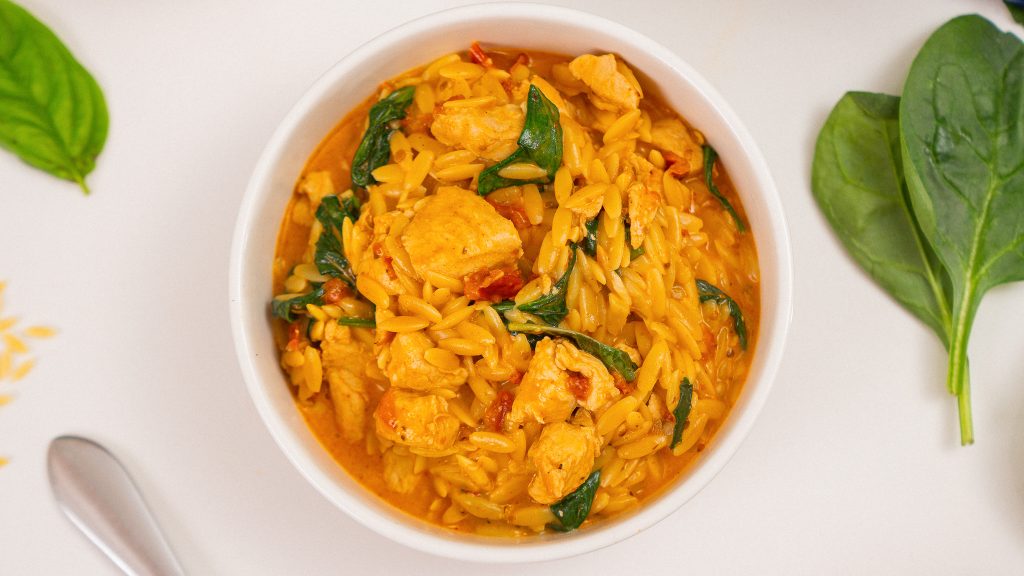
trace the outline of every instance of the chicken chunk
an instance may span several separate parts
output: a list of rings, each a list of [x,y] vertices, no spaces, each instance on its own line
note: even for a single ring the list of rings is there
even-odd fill
[[[556,364],[556,343],[549,338],[545,338],[536,344],[534,353],[527,370],[523,377],[508,417],[514,422],[523,422],[528,418],[532,418],[541,423],[562,422],[568,419],[576,405],[576,399],[569,387],[569,375]]]
[[[325,338],[321,343],[321,352],[323,368],[326,375],[335,412],[335,418],[343,437],[350,442],[357,442],[363,439],[366,427],[368,396],[365,382],[368,377],[364,367],[374,362],[371,347],[352,338],[351,331],[343,326],[325,332]]]
[[[596,410],[620,394],[615,385],[615,381],[601,360],[590,354],[580,350],[567,341],[558,341],[556,345],[555,360],[558,367],[568,372],[570,380],[570,388],[579,403],[588,410],[592,411]]]
[[[412,492],[422,477],[422,473],[417,474],[414,467],[415,461],[414,456],[397,454],[395,450],[387,450],[382,457],[384,468],[384,479],[389,488],[401,494],[408,494]]]
[[[440,112],[434,115],[431,131],[436,139],[449,146],[466,149],[481,157],[496,161],[502,160],[516,150],[518,139],[523,129],[525,114],[520,105],[508,104],[503,106],[442,108]]]
[[[530,448],[528,455],[536,470],[535,474],[528,487],[528,494],[537,502],[543,504],[555,503],[570,493],[583,483],[590,473],[600,449],[600,443],[594,428],[577,426],[563,422],[546,425],[540,435]]]
[[[703,168],[703,150],[686,127],[678,118],[665,118],[654,122],[651,129],[651,136],[653,145],[666,152],[672,152],[683,166],[674,168],[680,176],[684,176],[692,174],[698,174]]]
[[[632,73],[611,54],[606,54],[602,56],[582,55],[573,60],[569,65],[570,71],[575,78],[583,82],[590,90],[590,101],[596,107],[603,110],[622,111],[636,109],[642,96],[639,86],[632,77]]]
[[[433,341],[421,332],[397,333],[390,345],[390,359],[384,370],[393,387],[413,390],[426,391],[437,388],[458,389],[466,380],[468,375],[466,369],[461,367],[449,372],[444,371],[424,360],[424,352],[434,347]]]
[[[662,203],[661,194],[657,191],[639,183],[635,183],[627,189],[628,203],[628,211],[630,222],[630,238],[631,248],[637,249],[641,246],[646,235],[647,229],[656,218],[658,210]]]
[[[520,423],[531,417],[541,423],[561,422],[569,418],[578,402],[589,410],[595,410],[620,394],[613,378],[599,359],[578,349],[568,341],[546,338],[537,344],[533,357],[521,383],[511,410],[510,419]]]
[[[459,420],[448,412],[448,402],[442,397],[431,394],[424,395],[390,387],[382,396],[374,413],[377,434],[381,437],[402,445],[429,450],[441,450],[451,447],[457,438],[460,426]]]
[[[522,254],[522,243],[517,231],[511,221],[503,217],[483,198],[469,191],[455,187],[440,187],[436,194],[427,198],[401,233],[401,241],[417,274],[424,277],[429,271],[459,279],[479,270],[501,268],[515,263]]]

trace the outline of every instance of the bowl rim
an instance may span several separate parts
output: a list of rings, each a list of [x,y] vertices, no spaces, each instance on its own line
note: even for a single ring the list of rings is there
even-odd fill
[[[251,398],[263,422],[290,462],[322,495],[354,519],[375,532],[414,549],[436,555],[478,562],[529,562],[565,558],[596,550],[626,539],[660,522],[700,492],[727,464],[751,430],[772,389],[781,362],[792,317],[793,270],[789,233],[779,194],[759,147],[721,95],[694,69],[672,51],[637,31],[602,17],[568,8],[532,3],[495,2],[451,8],[407,21],[373,38],[338,60],[305,91],[279,124],[258,159],[239,208],[232,243],[229,268],[229,312],[237,358]],[[767,354],[757,386],[746,383],[743,396],[746,404],[738,415],[734,406],[726,425],[715,435],[716,450],[702,457],[687,475],[629,516],[601,529],[581,531],[569,537],[517,541],[514,546],[503,540],[488,542],[457,535],[452,537],[431,533],[386,517],[365,503],[366,498],[379,498],[367,489],[360,495],[351,494],[324,475],[305,457],[298,443],[264,391],[265,383],[252,358],[254,348],[245,318],[247,297],[243,271],[256,208],[263,199],[274,163],[279,160],[289,138],[304,117],[347,72],[371,54],[405,36],[415,36],[462,20],[500,16],[572,23],[578,28],[603,32],[649,53],[689,83],[721,118],[741,148],[767,209],[761,238],[771,237],[778,293],[774,309],[767,311],[762,298],[761,325],[772,329],[759,335],[758,353]],[[765,260],[759,241],[759,262]],[[764,321],[768,313],[774,314],[770,323]]]

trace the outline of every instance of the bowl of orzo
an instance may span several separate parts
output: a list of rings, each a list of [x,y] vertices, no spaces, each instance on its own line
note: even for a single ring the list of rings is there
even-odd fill
[[[526,4],[490,4],[446,11],[399,26],[345,57],[316,82],[282,122],[255,168],[238,219],[231,263],[230,304],[238,358],[255,405],[278,444],[299,470],[333,503],[367,526],[410,547],[458,558],[493,562],[542,560],[588,552],[642,531],[680,507],[720,471],[749,430],[768,393],[780,360],[791,310],[789,243],[779,199],[758,147],[719,95],[679,57],[640,34],[603,19],[567,9]]]

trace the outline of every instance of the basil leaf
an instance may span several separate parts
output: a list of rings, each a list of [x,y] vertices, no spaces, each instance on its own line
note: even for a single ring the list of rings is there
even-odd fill
[[[952,326],[947,384],[958,399],[962,444],[974,442],[967,364],[967,349],[970,332],[980,300],[993,286],[1024,279],[1024,83],[1024,43],[1015,35],[1002,32],[980,15],[955,17],[932,34],[915,58],[906,81],[899,112],[905,176],[913,209],[923,232],[948,272],[952,288]]]
[[[734,329],[738,337],[741,347],[745,350],[747,347],[747,334],[745,322],[740,308],[736,302],[723,291],[704,280],[697,279],[696,283],[698,290],[700,302],[713,301],[718,304],[725,304],[733,321]]]
[[[54,176],[77,183],[85,194],[90,193],[84,179],[93,169],[107,137],[109,118],[103,93],[92,76],[75,58],[53,32],[24,9],[7,0],[0,0],[0,146],[14,153],[25,162]]]
[[[597,232],[599,223],[598,216],[585,223],[586,234],[583,239],[582,243],[583,251],[588,255],[592,257],[596,257],[597,243]]]
[[[570,244],[571,255],[565,272],[553,286],[549,293],[534,300],[516,307],[521,311],[532,314],[538,317],[546,323],[552,326],[558,326],[569,312],[566,302],[566,296],[569,279],[577,259],[577,244]]]
[[[604,363],[609,370],[613,370],[621,375],[626,380],[631,382],[635,379],[637,367],[626,352],[610,346],[584,334],[568,329],[545,325],[512,322],[508,324],[508,330],[512,332],[541,335],[559,336],[572,339],[579,349],[596,357]]]
[[[884,289],[905,308],[928,325],[948,347],[951,326],[949,280],[934,251],[922,233],[913,212],[907,194],[900,148],[898,116],[900,97],[860,92],[849,92],[835,105],[818,138],[813,164],[812,189],[819,206],[850,255]]]
[[[355,288],[356,276],[344,254],[342,239],[342,228],[344,219],[350,219],[354,222],[358,220],[359,214],[359,201],[350,196],[341,201],[337,196],[325,196],[316,212],[316,217],[324,229],[318,238],[315,248],[314,261],[321,274],[345,281],[350,287]]]
[[[315,285],[314,290],[308,293],[287,299],[274,298],[271,302],[271,307],[272,315],[280,318],[287,322],[293,322],[293,313],[303,313],[307,304],[321,305],[324,292],[322,285]]]
[[[586,519],[589,513],[600,482],[600,470],[596,470],[590,474],[582,484],[561,500],[550,506],[552,512],[560,524],[551,524],[550,527],[558,531],[567,532],[577,529]]]
[[[526,112],[523,129],[518,140],[519,148],[510,156],[481,172],[478,178],[478,194],[484,196],[499,188],[533,183],[540,184],[550,182],[562,161],[562,130],[559,120],[558,109],[535,85],[531,85],[528,92]],[[547,172],[547,177],[530,180],[516,180],[501,177],[498,172],[507,166],[525,161],[532,161]]]
[[[345,317],[342,317],[337,320],[337,324],[346,326],[357,327],[374,328],[376,327],[375,320],[371,318]]]
[[[673,412],[675,423],[673,429],[672,439],[670,445],[670,449],[674,449],[679,443],[691,409],[693,388],[688,378],[684,377],[680,385],[680,394],[678,403]]]
[[[738,231],[743,232],[747,229],[735,209],[727,198],[722,194],[713,180],[713,166],[718,157],[717,152],[709,145],[706,144],[702,146],[704,163],[703,163],[705,183],[707,188],[714,197],[718,199],[725,209],[732,217],[737,227]]]
[[[372,176],[373,170],[388,163],[390,158],[389,138],[396,129],[391,125],[394,121],[404,119],[415,92],[415,86],[406,86],[393,92],[373,105],[368,113],[368,127],[353,158],[351,173],[351,179],[354,186],[366,187],[377,182]]]

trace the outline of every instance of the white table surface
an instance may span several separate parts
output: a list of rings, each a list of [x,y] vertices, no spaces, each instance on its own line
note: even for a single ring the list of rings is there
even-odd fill
[[[327,502],[288,463],[254,412],[235,360],[227,313],[227,263],[234,220],[250,171],[277,123],[313,80],[347,52],[398,23],[458,2],[227,1],[23,0],[29,8],[52,27],[96,76],[107,96],[112,119],[108,144],[90,181],[92,197],[0,153],[0,280],[8,280],[5,313],[60,328],[59,337],[34,346],[40,364],[23,382],[0,384],[16,401],[0,409],[0,454],[11,462],[0,470],[0,575],[116,574],[116,569],[59,514],[46,483],[44,456],[49,439],[66,432],[87,435],[107,444],[134,474],[184,565],[193,574],[519,574],[527,567],[469,565],[405,549],[359,525]],[[809,185],[812,151],[819,128],[832,105],[848,88],[898,93],[911,60],[928,34],[953,15],[976,11],[1021,34],[996,0],[694,1],[660,2],[560,2],[617,20],[667,45],[704,74],[730,102],[761,146],[777,182],[791,230],[796,269],[795,314],[782,370],[759,422],[732,461],[701,494],[656,527],[617,545],[580,557],[528,567],[535,574],[1016,574],[1024,572],[1024,360],[1021,350],[1024,285],[996,288],[981,306],[970,347],[977,445],[959,448],[955,401],[944,392],[945,357],[938,340],[884,294],[845,255],[813,201]]]

